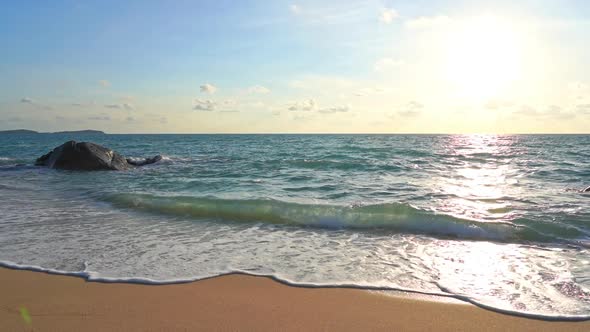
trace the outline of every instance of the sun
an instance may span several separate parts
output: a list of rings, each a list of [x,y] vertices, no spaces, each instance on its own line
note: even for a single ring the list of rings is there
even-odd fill
[[[497,97],[508,90],[513,82],[519,77],[521,70],[521,41],[518,29],[508,21],[488,15],[469,19],[457,24],[449,33],[447,45],[448,51],[446,65],[447,76],[455,92],[462,97],[475,100],[482,100]]]

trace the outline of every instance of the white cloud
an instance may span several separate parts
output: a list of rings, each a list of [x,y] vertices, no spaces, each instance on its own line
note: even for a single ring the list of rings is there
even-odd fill
[[[579,104],[578,106],[577,104],[575,108],[577,112],[581,113],[590,114],[590,104]]]
[[[529,105],[524,104],[512,112],[512,116],[522,116],[533,117],[533,119],[544,121],[547,121],[547,119],[552,119],[565,120],[573,118],[576,116],[575,112],[565,111],[562,107],[555,105],[551,105],[543,109],[540,107],[537,108]]]
[[[266,104],[260,101],[251,101],[253,102],[248,102],[244,104],[244,106],[259,109],[261,109],[266,107]]]
[[[222,112],[240,112],[236,109],[239,103],[235,100],[231,99],[226,99],[228,100],[224,100],[217,103],[219,111]]]
[[[353,96],[359,97],[363,97],[371,95],[387,93],[392,91],[392,89],[390,88],[386,88],[377,86],[375,87],[366,87],[359,89],[355,92],[354,91]]]
[[[573,82],[568,85],[568,89],[573,92],[580,93],[584,93],[589,91],[590,90],[590,86],[584,83],[580,82]]]
[[[290,12],[293,14],[297,15],[301,13],[301,7],[296,4],[291,4],[289,7]]]
[[[400,116],[407,117],[415,117],[420,115],[424,107],[424,105],[416,101],[411,101],[402,108],[398,113]]]
[[[308,99],[310,100],[306,100],[298,102],[292,103],[288,108],[288,110],[293,111],[311,111],[316,109],[316,102],[312,99]]]
[[[121,103],[105,104],[104,106],[105,108],[116,109],[124,109],[130,111],[135,110],[135,105],[129,102],[123,102]],[[73,106],[77,106],[81,107],[88,106],[83,104],[77,103],[71,104]],[[131,99],[127,99],[123,98],[119,100],[129,100]],[[94,103],[90,103],[91,106]]]
[[[71,103],[70,106],[77,107],[87,107],[94,106],[96,103],[93,101],[92,101],[85,103],[75,102]]]
[[[263,86],[256,85],[251,87],[250,87],[247,89],[248,93],[255,94],[265,94],[270,93],[270,90],[267,88]]]
[[[198,111],[207,111],[230,112],[239,112],[237,109],[238,103],[236,100],[230,99],[218,101],[201,99],[193,99],[193,105],[192,109]]]
[[[97,121],[109,121],[111,120],[110,116],[105,114],[100,114],[102,115],[92,116],[88,117],[88,120]]]
[[[379,19],[382,23],[389,24],[399,17],[399,15],[396,10],[389,8],[383,8],[380,15]]]
[[[349,105],[338,106],[322,108],[319,108],[315,100],[309,99],[310,100],[305,100],[292,103],[290,105],[288,108],[289,111],[304,112],[316,111],[319,113],[328,114],[349,112],[351,108]]]
[[[518,110],[514,111],[514,114],[518,114],[522,115],[533,116],[538,115],[538,113],[536,109],[531,106],[527,105],[522,105]]]
[[[451,23],[451,19],[447,16],[443,15],[437,15],[439,16],[425,17],[425,16],[413,19],[410,19],[405,22],[405,27],[412,29],[428,29]]]
[[[349,105],[344,105],[346,106],[340,106],[328,108],[320,109],[319,112],[322,113],[327,114],[340,113],[349,112],[351,108]]]
[[[203,93],[209,94],[213,94],[217,91],[217,87],[209,83],[206,83],[200,86],[200,92]]]
[[[134,101],[135,101],[135,97],[130,95],[123,95],[118,98],[120,102],[125,103],[130,103]]]
[[[53,108],[52,106],[46,105],[41,104],[31,98],[27,97],[24,97],[20,99],[20,103],[27,104],[40,108],[47,110],[52,110]]]
[[[391,58],[382,58],[378,60],[377,60],[374,65],[374,71],[379,72],[381,72],[389,70],[394,68],[399,67],[404,65],[404,62],[402,60],[398,60]]]
[[[563,120],[570,119],[575,117],[575,113],[571,112],[564,112],[562,108],[563,107],[555,106],[557,105],[552,105],[547,108],[547,110],[542,114],[549,117]]]
[[[580,82],[573,82],[568,85],[569,97],[573,99],[575,103],[584,102],[589,102],[590,104],[590,85]]]
[[[514,103],[510,101],[504,100],[490,99],[492,100],[488,100],[484,105],[484,108],[488,110],[496,110],[508,108],[514,106]]]
[[[204,111],[215,111],[217,107],[217,103],[211,100],[207,100],[195,99],[193,103],[193,110]]]
[[[100,86],[107,88],[105,87],[110,87],[111,85],[110,81],[106,80],[99,80],[98,83]]]

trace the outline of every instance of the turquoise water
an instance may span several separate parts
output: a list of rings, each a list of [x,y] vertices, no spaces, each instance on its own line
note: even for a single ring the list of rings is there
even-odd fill
[[[579,192],[590,184],[590,135],[136,135],[105,135],[76,137],[64,135],[35,135],[27,136],[0,136],[0,258],[4,265],[25,267],[82,275],[90,279],[161,283],[193,280],[233,272],[272,276],[288,283],[315,286],[346,286],[388,290],[399,289],[455,297],[498,310],[550,318],[590,318],[590,194]],[[34,159],[69,139],[98,142],[132,158],[164,154],[165,158],[159,163],[123,172],[84,172],[58,171],[32,166]]]

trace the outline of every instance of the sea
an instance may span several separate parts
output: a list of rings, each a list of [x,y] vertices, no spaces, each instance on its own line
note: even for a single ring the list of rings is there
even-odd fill
[[[305,287],[347,287],[383,291],[401,291],[454,298],[501,312],[553,320],[590,320],[590,194],[581,191],[590,185],[590,135],[146,135],[14,134],[0,136],[0,256],[1,266],[80,276],[92,281],[158,284],[186,282],[233,273],[267,276],[284,283]],[[125,171],[63,171],[34,166],[35,159],[68,140],[96,142],[129,157],[165,156],[161,162]]]

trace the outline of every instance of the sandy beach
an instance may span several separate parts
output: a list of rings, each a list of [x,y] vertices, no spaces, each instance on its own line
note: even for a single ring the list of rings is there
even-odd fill
[[[444,303],[407,297],[394,297],[373,292],[351,289],[325,288],[312,289],[287,286],[268,278],[239,275],[230,275],[190,283],[160,286],[117,283],[104,283],[88,282],[80,278],[27,271],[0,268],[0,331],[190,331],[199,330],[246,331],[311,331],[315,330],[348,331],[473,331],[590,331],[590,322],[550,322],[504,315],[466,304]]]

